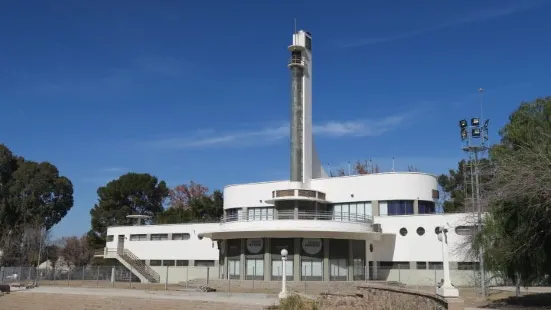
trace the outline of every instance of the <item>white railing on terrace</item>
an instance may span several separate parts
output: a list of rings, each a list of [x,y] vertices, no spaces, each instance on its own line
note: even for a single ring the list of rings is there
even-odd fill
[[[261,221],[282,220],[314,220],[327,221],[340,222],[357,223],[372,224],[372,217],[364,214],[348,213],[334,214],[333,212],[315,211],[300,211],[296,212],[293,210],[287,210],[283,211],[274,211],[276,214],[256,214],[252,215],[244,214],[239,215],[237,214],[228,215],[220,220],[222,223],[239,222]]]

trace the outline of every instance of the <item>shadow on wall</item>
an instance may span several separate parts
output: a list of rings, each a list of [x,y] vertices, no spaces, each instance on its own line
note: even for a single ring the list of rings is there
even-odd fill
[[[395,252],[396,244],[396,240],[397,236],[394,234],[389,235],[383,235],[381,240],[376,246],[375,244],[373,250],[375,257],[378,262],[389,262],[395,260],[393,259]],[[390,270],[378,268],[378,274],[377,279],[385,279],[389,278]]]

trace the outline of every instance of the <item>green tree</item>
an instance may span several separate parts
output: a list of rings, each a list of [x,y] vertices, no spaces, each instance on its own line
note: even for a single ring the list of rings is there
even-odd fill
[[[442,206],[445,213],[462,212],[472,212],[472,205],[466,202],[466,197],[470,197],[473,191],[470,181],[471,173],[471,167],[465,159],[458,162],[458,168],[449,170],[448,174],[443,174],[437,177],[437,181],[443,195],[442,199],[443,201]],[[485,186],[491,178],[492,172],[489,159],[483,158],[479,162],[480,179],[479,182],[483,190]]]
[[[209,194],[207,188],[197,183],[191,182],[190,185],[181,185],[176,187],[176,189],[188,188],[190,189],[195,188],[200,190],[192,191],[193,195],[185,195],[185,204],[181,204],[182,198],[181,200],[182,195],[178,195],[177,201],[170,203],[170,207],[156,215],[156,223],[161,224],[169,224],[195,222],[207,222],[219,220],[223,214],[223,192],[216,190]]]
[[[495,173],[484,194],[483,201],[489,212],[485,219],[482,231],[475,235],[472,250],[477,254],[482,248],[489,269],[516,281],[517,285],[544,281],[550,284],[551,266],[551,200],[551,97],[537,99],[532,102],[524,103],[510,116],[509,121],[500,132],[502,138],[499,145],[494,146],[491,151],[492,163],[495,168]]]
[[[92,248],[99,248],[105,246],[105,242],[107,227],[121,225],[131,225],[133,220],[126,218],[127,215],[136,214],[153,216],[163,211],[163,206],[165,201],[169,194],[169,190],[164,181],[160,181],[155,177],[146,173],[128,173],[115,180],[111,181],[97,190],[98,197],[98,201],[90,211],[91,217],[91,229],[87,235],[88,242]]]
[[[22,157],[14,155],[5,145],[0,144],[0,246],[4,251],[2,258],[2,264],[35,264],[37,255],[38,247],[35,241],[41,238],[34,232],[41,231],[48,231],[64,217],[73,206],[73,185],[69,179],[59,175],[58,169],[53,165],[47,162],[36,162],[26,160]],[[30,251],[34,253],[24,253]]]

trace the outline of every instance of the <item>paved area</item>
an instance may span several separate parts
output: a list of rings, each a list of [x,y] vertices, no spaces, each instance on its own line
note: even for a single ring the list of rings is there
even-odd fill
[[[170,309],[222,309],[226,310],[251,309],[261,309],[267,306],[273,305],[278,301],[276,296],[264,294],[228,293],[216,293],[160,291],[148,291],[124,289],[78,288],[64,287],[40,287],[28,290],[15,291],[0,298],[0,309],[42,309],[46,310],[111,309],[117,310],[122,309],[157,309],[161,310]]]

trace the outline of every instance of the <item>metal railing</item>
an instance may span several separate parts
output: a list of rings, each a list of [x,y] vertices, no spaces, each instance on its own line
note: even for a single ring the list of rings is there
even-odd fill
[[[240,222],[259,221],[284,220],[314,220],[327,221],[340,222],[355,223],[372,224],[372,217],[366,214],[344,213],[335,214],[334,212],[326,211],[300,211],[296,212],[293,210],[278,211],[274,213],[272,209],[271,212],[251,215],[247,214],[233,214],[225,216],[221,220],[222,223]]]
[[[142,275],[148,280],[153,283],[160,283],[160,275],[149,266],[142,260],[141,260],[129,250],[122,248],[117,249],[117,254],[124,260],[131,265],[131,267]]]

